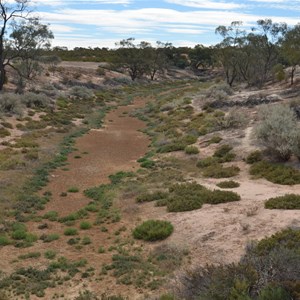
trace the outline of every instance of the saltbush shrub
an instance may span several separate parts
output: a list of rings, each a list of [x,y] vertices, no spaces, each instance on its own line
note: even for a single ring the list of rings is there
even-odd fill
[[[64,235],[69,236],[77,235],[78,233],[78,232],[76,228],[66,228],[64,231]]]
[[[240,184],[238,182],[230,180],[231,181],[224,181],[217,184],[218,187],[223,188],[227,188],[231,189],[232,188],[236,188],[240,186]]]
[[[9,114],[15,114],[19,116],[22,116],[24,110],[24,106],[21,102],[20,97],[20,95],[9,93],[4,93],[0,95],[0,113]]]
[[[20,96],[21,100],[22,103],[28,108],[45,108],[49,106],[51,102],[49,98],[46,95],[42,94],[38,94],[30,92],[28,92]]]
[[[238,175],[239,171],[240,171],[239,167],[236,166],[224,167],[220,164],[216,164],[208,167],[203,170],[203,175],[204,177],[217,178],[229,178]]]
[[[168,193],[160,191],[155,191],[157,192],[149,193],[145,193],[141,194],[136,198],[136,202],[140,203],[145,202],[149,202],[164,199],[168,197]]]
[[[195,146],[186,146],[184,150],[186,154],[190,155],[197,154],[199,153],[199,149]]]
[[[93,91],[83,86],[73,86],[70,91],[70,96],[75,99],[78,100],[83,99],[81,100],[86,100],[90,99],[94,97],[94,95]]]
[[[260,161],[251,165],[250,172],[250,174],[254,176],[256,178],[264,178],[271,182],[278,184],[285,185],[291,185],[300,184],[300,171],[295,169],[291,167],[280,164],[275,164],[268,162],[264,161]]]
[[[291,156],[299,139],[299,131],[296,114],[290,107],[283,105],[275,105],[273,106],[268,106],[261,108],[260,114],[261,122],[257,127],[255,132],[258,139],[274,156],[284,161],[288,161]]]
[[[292,194],[286,194],[286,195],[273,198],[271,198],[265,202],[265,208],[270,209],[289,209],[291,210],[296,209],[300,209],[300,195]]]
[[[163,240],[167,238],[167,237],[171,235],[174,229],[172,224],[171,223],[167,221],[155,220],[148,220],[139,225],[134,229],[133,234],[134,238],[143,240],[148,241],[152,241]]]
[[[91,223],[87,221],[84,221],[80,223],[80,229],[85,230],[87,230],[91,228],[92,226],[92,224]]]
[[[249,154],[246,159],[246,163],[248,164],[252,164],[256,162],[258,162],[262,160],[262,155],[261,151],[257,150],[255,151],[254,151]]]

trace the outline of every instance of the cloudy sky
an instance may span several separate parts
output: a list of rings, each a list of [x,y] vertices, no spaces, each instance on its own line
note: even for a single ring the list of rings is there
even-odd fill
[[[227,1],[217,0],[34,0],[35,4],[35,9],[39,14],[44,22],[49,24],[55,36],[53,46],[82,47],[114,47],[115,42],[131,37],[139,41],[143,40],[155,43],[154,41],[171,42],[176,46],[192,46],[196,44],[211,45],[221,40],[213,32],[218,25],[228,25],[233,21],[243,21],[246,26],[252,27],[258,19],[271,18],[277,22],[286,22],[290,25],[294,25],[300,22],[300,0],[231,0]]]

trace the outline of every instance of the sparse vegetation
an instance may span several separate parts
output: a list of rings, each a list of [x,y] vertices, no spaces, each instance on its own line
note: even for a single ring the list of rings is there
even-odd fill
[[[290,194],[285,194],[287,195],[277,197],[275,198],[271,198],[265,202],[265,208],[270,209],[289,209],[291,210],[296,209],[300,209],[300,195]]]
[[[237,182],[231,180],[229,181],[224,181],[217,184],[218,187],[223,188],[227,188],[231,189],[232,188],[236,188],[240,186],[241,185]]]

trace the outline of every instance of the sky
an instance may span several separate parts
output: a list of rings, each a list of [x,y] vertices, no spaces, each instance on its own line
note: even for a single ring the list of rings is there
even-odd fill
[[[215,34],[215,28],[221,25],[229,26],[232,21],[242,21],[247,28],[253,27],[258,19],[270,18],[275,22],[285,22],[292,26],[300,22],[300,0],[232,0],[226,1],[218,0],[110,0],[32,0],[36,11],[41,18],[42,22],[48,24],[54,34],[55,38],[52,42],[52,46],[65,46],[71,49],[75,47],[104,47],[115,48],[115,43],[121,40],[133,37],[137,43],[141,41],[148,41],[154,45],[156,41],[169,42],[176,46],[188,46],[192,47],[197,44],[212,45],[220,42],[221,38]]]

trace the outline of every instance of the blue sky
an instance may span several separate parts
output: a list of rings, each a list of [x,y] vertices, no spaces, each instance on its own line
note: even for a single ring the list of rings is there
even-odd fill
[[[292,26],[300,22],[300,0],[232,0],[228,1],[216,0],[157,0],[151,1],[141,0],[34,0],[35,4],[35,9],[41,17],[44,23],[48,23],[55,36],[52,46],[83,47],[108,47],[113,48],[116,42],[131,37],[136,38],[137,42],[144,40],[153,43],[157,41],[170,42],[177,46],[193,46],[197,44],[211,45],[217,43],[221,39],[213,33],[218,25],[228,25],[233,21],[243,21],[245,26],[252,27],[258,19],[270,18],[277,22],[285,22]]]

